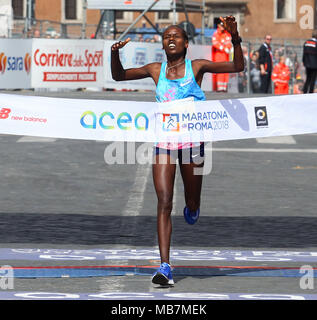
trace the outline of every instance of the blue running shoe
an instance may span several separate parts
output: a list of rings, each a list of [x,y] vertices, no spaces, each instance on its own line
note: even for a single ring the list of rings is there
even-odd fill
[[[174,283],[172,276],[171,269],[170,265],[169,264],[164,262],[164,263],[161,264],[159,268],[155,273],[152,278],[152,283],[162,285],[173,285]]]
[[[199,208],[195,211],[193,211],[191,212],[188,207],[185,207],[184,210],[184,217],[187,223],[192,225],[196,223],[198,220],[200,212],[200,208]]]

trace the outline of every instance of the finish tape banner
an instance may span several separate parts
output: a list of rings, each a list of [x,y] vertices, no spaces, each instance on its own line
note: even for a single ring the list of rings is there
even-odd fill
[[[7,134],[88,140],[149,142],[186,142],[217,141],[313,133],[317,133],[317,94],[272,96],[268,97],[223,100],[195,101],[188,99],[159,104],[154,102],[70,99],[16,95],[0,94],[0,134]]]

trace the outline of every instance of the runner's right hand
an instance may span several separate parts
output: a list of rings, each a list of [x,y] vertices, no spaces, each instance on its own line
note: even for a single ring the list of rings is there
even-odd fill
[[[124,46],[132,39],[128,38],[124,41],[120,41],[115,43],[111,46],[111,50],[114,51],[116,51],[124,47]]]

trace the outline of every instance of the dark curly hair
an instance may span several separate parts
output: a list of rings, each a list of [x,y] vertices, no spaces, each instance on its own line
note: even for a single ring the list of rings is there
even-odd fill
[[[177,28],[182,32],[182,34],[183,38],[187,41],[189,41],[188,35],[187,33],[181,26],[177,25],[171,25],[166,28],[164,30],[162,34],[164,34],[166,30],[172,27]],[[185,48],[184,51],[184,59],[187,53],[187,48]],[[162,39],[163,41],[163,38]]]

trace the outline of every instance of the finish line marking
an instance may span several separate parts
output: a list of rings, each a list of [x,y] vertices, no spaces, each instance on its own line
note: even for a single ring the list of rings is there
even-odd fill
[[[123,276],[152,276],[156,270],[158,266],[125,266],[127,265],[120,266],[117,265],[113,266],[33,266],[11,267],[10,270],[14,269],[10,277],[15,278],[71,278],[94,277]],[[172,268],[174,277],[183,276],[203,276],[207,277],[220,276],[259,277],[302,277],[303,273],[299,267],[273,267],[251,266],[173,266]],[[312,268],[313,274],[310,276],[317,277],[317,268]],[[1,269],[5,271],[6,267]]]
[[[100,248],[86,250],[68,249],[55,249],[23,248],[0,248],[0,260],[17,260],[40,261],[48,260],[75,261],[110,260],[160,260],[159,250],[154,248],[130,249],[98,249]],[[313,262],[317,263],[317,251],[280,251],[258,250],[247,251],[231,250],[184,250],[172,249],[170,255],[172,261],[242,261],[265,262]]]
[[[3,300],[317,300],[317,294],[285,294],[281,293],[277,294],[239,293],[179,293],[145,292],[115,292],[81,293],[70,293],[48,292],[22,292],[0,291],[0,299]]]

